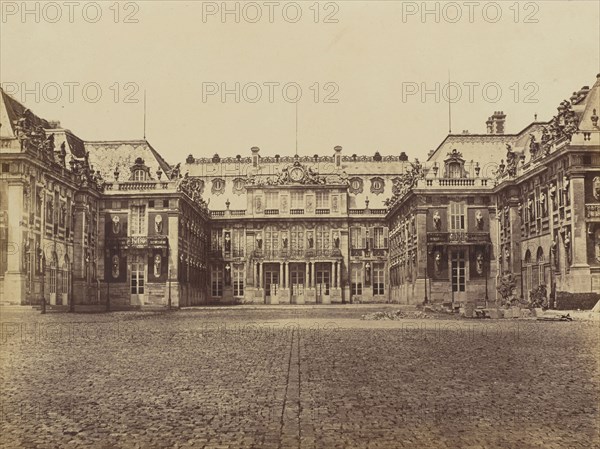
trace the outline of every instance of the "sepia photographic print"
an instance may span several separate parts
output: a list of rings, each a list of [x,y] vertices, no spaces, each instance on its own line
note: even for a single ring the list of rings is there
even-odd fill
[[[147,1],[0,1],[0,449],[269,449],[497,449],[600,449],[600,5],[599,1],[348,1]]]

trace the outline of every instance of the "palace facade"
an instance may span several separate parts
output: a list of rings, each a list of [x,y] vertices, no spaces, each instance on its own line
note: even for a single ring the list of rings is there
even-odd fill
[[[337,145],[329,155],[299,156],[262,155],[258,146],[238,157],[188,157],[185,162],[171,167],[147,141],[84,141],[58,123],[43,120],[1,91],[0,126],[0,296],[5,303],[66,305],[95,304],[109,308],[244,303],[269,304],[311,304],[378,302],[414,303],[435,302],[456,304],[493,302],[497,299],[496,284],[506,271],[516,276],[518,293],[525,301],[538,285],[547,285],[551,300],[560,292],[600,292],[600,131],[598,120],[600,77],[592,88],[584,87],[562,102],[551,121],[535,121],[516,134],[505,134],[505,114],[498,110],[486,121],[486,134],[449,134],[423,163],[406,156],[348,155]]]

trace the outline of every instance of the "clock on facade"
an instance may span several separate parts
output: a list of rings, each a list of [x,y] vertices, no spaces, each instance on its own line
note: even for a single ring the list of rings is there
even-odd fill
[[[304,170],[300,167],[293,167],[290,171],[289,175],[291,180],[295,182],[297,182],[301,181],[304,177]]]

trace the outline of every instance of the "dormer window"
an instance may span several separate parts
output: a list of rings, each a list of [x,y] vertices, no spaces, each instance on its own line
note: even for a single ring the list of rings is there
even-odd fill
[[[133,180],[136,181],[144,181],[148,178],[146,178],[146,173],[144,170],[138,169],[133,172]]]
[[[449,178],[461,178],[462,172],[462,168],[460,164],[455,162],[451,163],[449,163],[447,169]]]
[[[464,159],[462,158],[462,154],[455,149],[453,149],[452,152],[448,153],[446,158],[444,162],[445,166],[445,178],[462,178],[467,176],[464,169]]]

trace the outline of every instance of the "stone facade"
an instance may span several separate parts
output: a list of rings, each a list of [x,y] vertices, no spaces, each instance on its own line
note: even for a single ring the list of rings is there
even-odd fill
[[[547,284],[551,302],[558,291],[583,292],[600,290],[600,131],[598,120],[600,78],[592,88],[584,87],[559,106],[557,115],[548,122],[534,122],[516,134],[504,134],[506,115],[498,110],[486,122],[488,134],[449,134],[423,164],[406,156],[346,155],[338,145],[330,155],[298,156],[262,156],[259,147],[252,147],[248,156],[196,158],[190,154],[183,165],[170,166],[146,140],[86,142],[57,124],[45,121],[2,92],[0,139],[2,172],[0,183],[0,293],[2,302],[38,305],[42,300],[55,305],[94,304],[118,307],[247,303],[268,304],[311,304],[375,302],[417,303],[436,302],[457,306],[466,302],[485,303],[498,300],[496,286],[502,274],[511,273],[517,281],[517,296],[526,302],[536,287]]]

